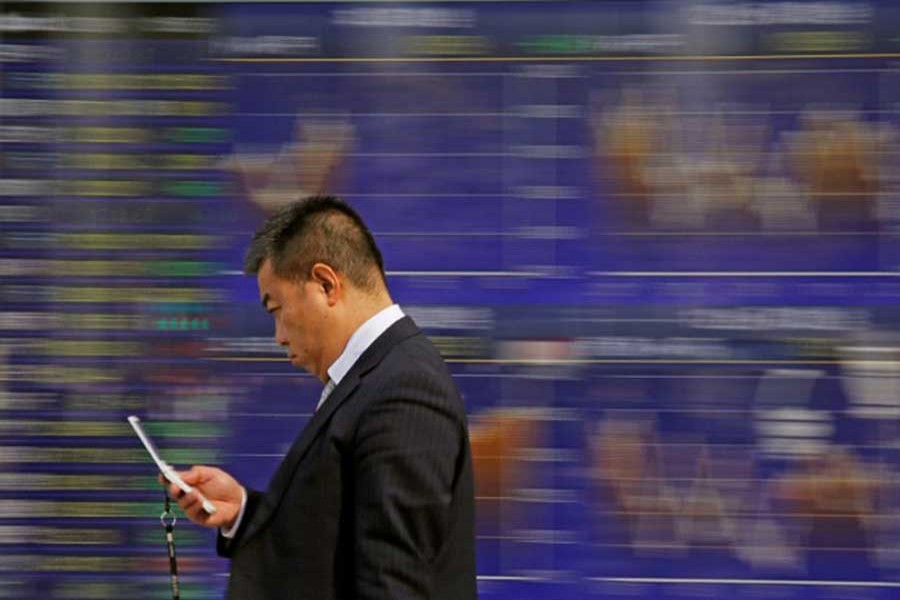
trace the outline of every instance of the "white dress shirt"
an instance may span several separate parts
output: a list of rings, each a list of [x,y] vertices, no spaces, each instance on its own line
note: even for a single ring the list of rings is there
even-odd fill
[[[405,316],[398,304],[393,304],[374,315],[359,327],[351,336],[341,354],[327,370],[329,378],[323,390],[315,410],[320,408],[330,394],[346,375],[361,356],[378,337],[392,325]],[[222,531],[222,536],[229,539],[234,537],[242,521],[246,506],[247,498],[246,490],[242,486],[242,497],[241,508],[233,526],[227,531]]]
[[[316,408],[317,411],[331,392],[343,379],[360,357],[377,338],[393,324],[403,318],[404,314],[398,305],[394,304],[377,313],[360,326],[352,335],[348,341],[342,353],[327,370],[329,381],[327,382]]]

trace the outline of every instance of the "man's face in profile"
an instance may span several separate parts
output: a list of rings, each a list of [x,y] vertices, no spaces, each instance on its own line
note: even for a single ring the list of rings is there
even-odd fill
[[[322,360],[327,306],[325,293],[321,285],[313,280],[298,280],[282,278],[275,273],[270,260],[266,260],[259,269],[257,277],[261,301],[266,311],[273,316],[275,324],[275,338],[277,343],[287,349],[288,358],[294,366],[299,367],[321,378],[324,371]]]

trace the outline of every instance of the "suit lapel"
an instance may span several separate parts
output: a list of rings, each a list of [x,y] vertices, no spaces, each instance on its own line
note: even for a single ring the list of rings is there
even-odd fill
[[[289,486],[291,478],[315,439],[322,431],[336,410],[359,386],[361,378],[381,361],[395,345],[420,332],[410,317],[403,317],[390,327],[370,345],[331,393],[315,413],[294,442],[272,479],[255,514],[241,537],[242,543],[255,535],[269,519],[280,503]]]

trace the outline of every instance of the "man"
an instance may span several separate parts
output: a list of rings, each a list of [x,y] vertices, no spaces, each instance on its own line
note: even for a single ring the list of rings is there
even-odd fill
[[[476,598],[472,468],[464,407],[447,368],[430,342],[391,300],[386,285],[381,255],[369,230],[355,211],[333,197],[312,197],[279,210],[257,231],[246,257],[245,270],[257,276],[262,305],[274,318],[276,341],[285,348],[291,363],[319,377],[326,385],[315,412],[290,449],[264,493],[248,490],[219,468],[195,466],[181,476],[216,505],[216,515],[204,513],[196,492],[185,494],[172,485],[170,491],[191,521],[219,529],[217,552],[232,559],[228,598],[235,599],[295,598],[320,600],[409,598],[461,600]]]

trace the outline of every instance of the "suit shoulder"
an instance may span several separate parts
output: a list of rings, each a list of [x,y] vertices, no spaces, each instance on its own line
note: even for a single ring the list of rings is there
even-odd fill
[[[397,344],[385,358],[384,366],[389,373],[402,376],[421,377],[435,377],[441,379],[445,379],[452,384],[452,378],[444,360],[432,343],[424,334],[420,333]]]
[[[410,396],[414,398],[429,398],[435,401],[446,402],[456,405],[461,409],[461,399],[450,372],[440,354],[427,337],[422,334],[418,334],[397,344],[385,357],[381,363],[371,374],[373,386],[377,396]]]

